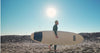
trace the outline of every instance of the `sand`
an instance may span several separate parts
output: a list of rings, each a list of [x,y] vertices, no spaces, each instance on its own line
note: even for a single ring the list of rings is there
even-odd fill
[[[49,50],[48,45],[47,45],[40,43],[1,43],[1,53],[49,53]],[[87,41],[89,42],[84,42],[80,44],[76,45],[69,46],[65,45],[67,46],[59,45],[58,44],[57,51],[58,49],[57,53],[100,53],[100,42],[96,43],[97,42],[91,42]],[[52,45],[52,50],[53,50],[53,46]],[[55,53],[53,51],[51,53]]]

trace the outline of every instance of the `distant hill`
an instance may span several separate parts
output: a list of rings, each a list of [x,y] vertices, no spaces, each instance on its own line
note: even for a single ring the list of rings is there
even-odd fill
[[[1,36],[1,43],[6,43],[10,42],[8,43],[12,42],[14,43],[17,42],[34,42],[34,41],[30,39],[30,35],[22,35],[24,36],[16,35],[4,35],[6,36]]]
[[[84,39],[89,40],[100,40],[100,32],[95,32],[97,33],[78,33],[84,37]]]
[[[100,32],[95,32],[97,33],[79,33],[80,35],[85,36],[91,36],[100,37]]]

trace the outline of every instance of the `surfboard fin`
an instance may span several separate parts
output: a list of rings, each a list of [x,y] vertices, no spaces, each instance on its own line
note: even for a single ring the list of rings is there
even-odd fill
[[[73,41],[76,41],[76,37],[77,36],[73,35]]]

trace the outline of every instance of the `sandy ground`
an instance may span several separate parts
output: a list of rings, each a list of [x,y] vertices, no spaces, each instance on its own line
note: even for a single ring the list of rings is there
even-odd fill
[[[1,53],[54,53],[54,51],[49,52],[49,50],[48,45],[43,44],[39,43],[1,43]],[[100,42],[91,42],[87,41],[89,42],[84,42],[80,44],[76,45],[69,46],[65,45],[67,46],[59,45],[57,47],[57,51],[58,49],[57,53],[100,53]],[[52,45],[52,49],[53,51],[53,47]]]

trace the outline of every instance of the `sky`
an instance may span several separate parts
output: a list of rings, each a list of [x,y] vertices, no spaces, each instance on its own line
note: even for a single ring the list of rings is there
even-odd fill
[[[55,20],[59,20],[58,31],[67,31],[77,33],[88,32],[92,33],[90,32],[100,32],[100,0],[1,0],[1,34],[4,35],[20,35],[25,34],[23,35],[29,34],[29,35],[34,32],[39,31],[45,31],[49,30],[53,31],[52,30]],[[56,15],[52,18],[49,16],[47,16],[46,11],[48,8],[52,8],[51,7],[55,9],[56,9]]]

